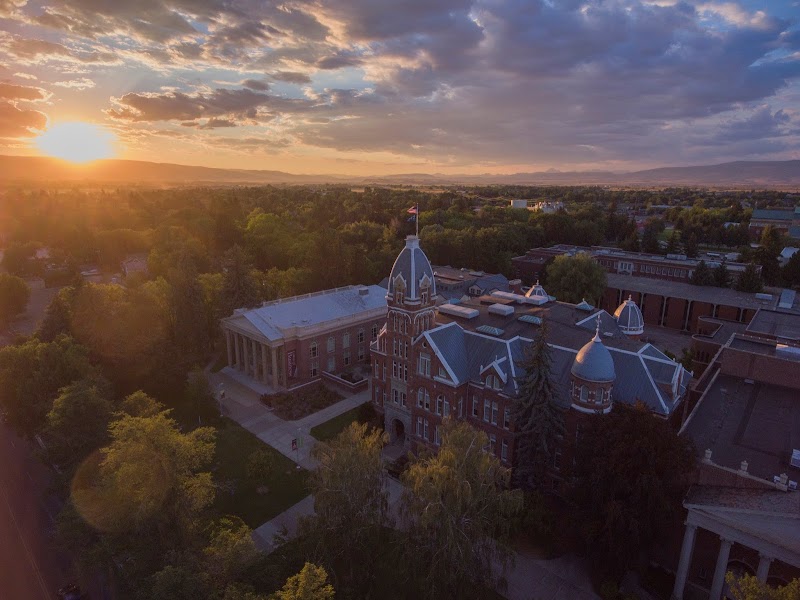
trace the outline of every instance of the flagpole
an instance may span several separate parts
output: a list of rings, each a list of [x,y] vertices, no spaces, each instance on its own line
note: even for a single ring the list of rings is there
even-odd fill
[[[418,201],[415,206],[416,213],[415,216],[416,233],[416,237],[419,238],[419,216]]]

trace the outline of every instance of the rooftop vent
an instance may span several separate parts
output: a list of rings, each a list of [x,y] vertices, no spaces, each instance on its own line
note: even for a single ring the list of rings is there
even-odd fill
[[[542,324],[542,320],[540,317],[528,314],[526,314],[519,317],[518,318],[519,321],[539,326]]]
[[[476,309],[450,304],[443,304],[438,307],[439,312],[445,314],[452,316],[465,318],[466,319],[472,319],[478,317],[480,312]]]
[[[502,336],[505,330],[487,325],[482,325],[478,327],[477,326],[476,331],[482,333],[489,335],[498,336]]]
[[[514,314],[514,310],[513,306],[495,303],[489,306],[488,311],[490,313],[503,316],[509,316]]]

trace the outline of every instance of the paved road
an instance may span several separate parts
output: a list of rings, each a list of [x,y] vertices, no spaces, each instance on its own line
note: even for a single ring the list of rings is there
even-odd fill
[[[53,600],[57,589],[69,580],[68,560],[53,549],[50,539],[50,533],[53,527],[50,512],[54,518],[55,509],[46,507],[42,499],[46,489],[49,473],[31,454],[30,446],[12,433],[6,425],[0,424],[0,600]]]

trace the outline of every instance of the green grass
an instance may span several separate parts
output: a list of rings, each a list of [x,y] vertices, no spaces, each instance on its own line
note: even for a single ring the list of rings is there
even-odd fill
[[[297,390],[269,395],[262,397],[262,403],[271,408],[279,418],[292,421],[302,418],[338,402],[345,398],[342,394],[325,386],[320,382]]]
[[[308,494],[306,483],[308,472],[302,469],[298,470],[293,462],[229,419],[224,419],[217,432],[214,480],[223,485],[218,491],[214,507],[221,514],[231,514],[239,516],[251,527],[255,528],[276,516],[296,503]],[[247,473],[247,463],[250,456],[255,450],[263,450],[271,455],[273,467],[267,480],[260,483],[268,488],[265,494],[258,494],[257,484],[249,480]]]
[[[360,407],[356,407],[319,425],[315,426],[310,430],[310,434],[316,439],[320,441],[327,441],[334,438],[352,423],[357,421]]]

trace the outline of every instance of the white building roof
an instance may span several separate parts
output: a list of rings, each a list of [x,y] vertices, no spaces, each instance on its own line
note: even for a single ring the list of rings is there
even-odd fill
[[[302,336],[302,330],[333,325],[340,321],[353,321],[368,317],[370,312],[374,312],[378,315],[384,315],[387,308],[386,290],[376,284],[369,286],[349,286],[273,301],[252,309],[237,309],[232,316],[223,321],[247,331],[255,331],[270,341],[282,340],[292,334]]]

